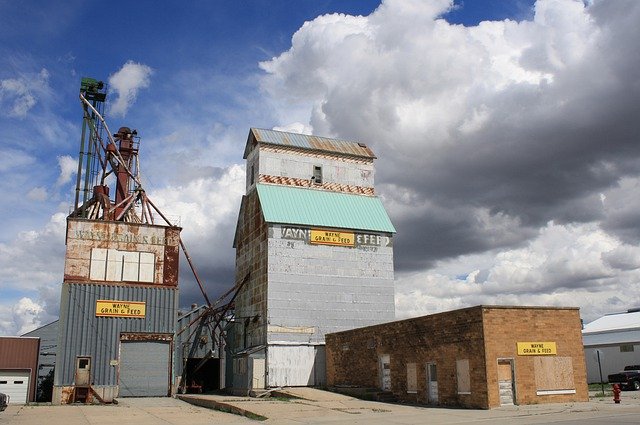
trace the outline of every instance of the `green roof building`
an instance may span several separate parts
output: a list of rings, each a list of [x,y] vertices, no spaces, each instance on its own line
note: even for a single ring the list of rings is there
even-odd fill
[[[325,334],[386,322],[395,319],[394,304],[393,237],[395,229],[374,189],[375,154],[363,143],[269,130],[251,128],[244,153],[247,169],[246,188],[239,214],[234,242],[236,253],[236,282],[246,282],[235,299],[235,319],[228,327],[227,387],[238,393],[282,386],[324,385],[326,381],[325,362]]]

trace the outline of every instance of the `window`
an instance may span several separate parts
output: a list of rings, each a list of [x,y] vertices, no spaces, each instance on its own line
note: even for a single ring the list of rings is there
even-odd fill
[[[120,251],[115,249],[93,248],[91,252],[90,280],[114,281],[149,282],[154,283],[155,257],[154,253],[148,252],[142,252]]]
[[[620,352],[634,352],[634,345],[632,344],[624,344],[620,345]]]
[[[469,361],[468,359],[456,360],[457,390],[458,394],[471,394],[470,380],[470,376]]]
[[[417,363],[407,363],[407,393],[417,393]]]
[[[250,182],[250,186],[252,186],[254,184],[255,180],[255,167],[252,163],[251,167]]]
[[[539,356],[534,358],[534,370],[537,395],[575,394],[575,388],[572,361],[572,357],[553,357]]]
[[[319,185],[323,183],[322,172],[322,167],[320,166],[314,166],[312,179],[314,184],[318,184]]]

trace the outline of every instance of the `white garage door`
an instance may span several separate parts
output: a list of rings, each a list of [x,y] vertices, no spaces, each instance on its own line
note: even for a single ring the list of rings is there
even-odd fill
[[[158,341],[123,341],[121,344],[119,382],[119,392],[121,397],[142,397],[169,396],[169,377],[171,361],[170,343]]]
[[[10,396],[10,404],[24,404],[28,401],[29,383],[29,372],[21,371],[12,371],[0,370],[0,392],[4,393]]]

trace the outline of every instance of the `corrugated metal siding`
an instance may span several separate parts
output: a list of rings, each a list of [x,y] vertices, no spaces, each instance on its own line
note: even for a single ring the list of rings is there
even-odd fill
[[[126,341],[121,344],[120,373],[120,397],[149,397],[166,396],[170,394],[169,383],[169,376],[171,355],[170,354],[170,343],[157,341]]]
[[[71,385],[74,379],[76,356],[83,355],[92,356],[92,384],[97,385],[117,385],[116,367],[110,365],[110,361],[119,358],[118,351],[121,332],[175,334],[177,301],[178,293],[177,288],[103,285],[63,284],[61,299],[59,352],[56,361],[55,386]],[[100,299],[105,300],[146,301],[146,315],[145,319],[135,318],[95,317],[96,301]]]
[[[40,338],[40,344],[37,376],[39,381],[45,377],[54,367],[56,358],[58,336],[59,332],[59,320],[54,321],[23,335],[23,337],[36,337]]]
[[[268,353],[268,384],[271,387],[288,386],[311,386],[316,385],[315,378],[315,371],[316,349],[314,346],[297,345],[299,346],[269,346]]]
[[[266,222],[358,230],[365,230],[392,233],[396,231],[387,214],[379,198],[375,197],[355,195],[302,188],[257,184],[257,189],[263,214]]]
[[[262,129],[251,128],[249,138],[246,146],[243,159],[246,159],[252,147],[252,139],[259,143],[265,143],[273,145],[277,145],[288,146],[325,152],[337,153],[360,157],[371,158],[375,158],[373,152],[365,144],[353,141],[334,139],[316,136]]]

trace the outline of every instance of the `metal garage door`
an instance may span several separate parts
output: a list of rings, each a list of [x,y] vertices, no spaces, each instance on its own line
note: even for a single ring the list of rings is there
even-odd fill
[[[28,401],[29,381],[30,373],[25,371],[12,371],[0,370],[0,392],[4,393],[10,396],[10,404],[24,404]]]
[[[169,396],[169,390],[171,355],[169,342],[151,341],[121,341],[119,380],[119,396],[124,397],[140,397]]]

